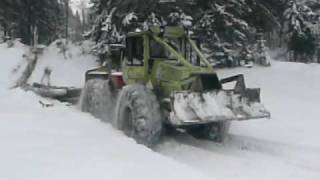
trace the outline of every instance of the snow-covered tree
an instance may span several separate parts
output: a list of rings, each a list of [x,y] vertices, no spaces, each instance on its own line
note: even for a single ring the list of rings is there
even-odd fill
[[[259,34],[258,32],[257,43],[255,45],[253,50],[254,50],[253,54],[255,63],[256,63],[263,66],[269,66],[271,65],[270,58],[269,53],[268,55],[266,44],[265,46],[266,41],[263,36],[263,34],[261,31]]]
[[[316,18],[315,19],[316,15],[309,6],[303,3],[298,3],[294,1],[289,1],[283,15],[285,19],[284,25],[286,32],[286,38],[288,45],[289,50],[293,51],[294,57],[290,60],[295,61],[302,61],[306,62],[312,60],[312,57],[315,52],[315,39],[314,35],[311,30]]]
[[[146,30],[150,27],[153,26],[159,26],[163,24],[162,20],[161,22],[161,19],[158,18],[156,14],[152,12],[143,23],[143,29]]]
[[[222,1],[218,0],[206,2],[209,8],[205,10],[200,18],[196,24],[195,29],[197,33],[205,36],[205,42],[209,49],[221,49],[216,51],[222,51],[222,53],[226,53],[229,55],[234,56],[241,47],[246,45],[249,40],[249,36],[254,33],[245,19],[245,18],[251,11],[250,6],[243,0],[239,1],[231,0]],[[213,54],[212,58],[214,59],[215,55]]]
[[[23,1],[19,0],[0,0],[0,23],[4,28],[5,34],[16,37],[21,38],[23,42],[28,44],[32,44],[33,39],[34,30],[37,29],[39,37],[39,41],[42,43],[48,43],[58,35],[60,26],[61,26],[63,15],[62,11],[63,7],[59,0],[44,1],[34,0]]]
[[[178,7],[176,10],[176,11],[170,13],[167,18],[168,20],[168,25],[176,25],[181,26],[187,28],[191,28],[191,27],[193,23],[193,18],[189,15],[186,14],[182,9]]]
[[[161,3],[157,0],[151,0],[147,1],[141,0],[125,0],[121,1],[111,0],[91,0],[91,16],[93,17],[92,30],[88,33],[90,37],[92,37],[96,43],[94,51],[100,58],[105,60],[108,53],[108,48],[110,44],[119,43],[123,40],[124,35],[129,32],[134,31],[138,29],[145,30],[151,26],[160,25],[175,25],[189,27],[192,25],[192,17],[186,14],[183,9],[179,7],[179,4],[170,2],[166,3]]]

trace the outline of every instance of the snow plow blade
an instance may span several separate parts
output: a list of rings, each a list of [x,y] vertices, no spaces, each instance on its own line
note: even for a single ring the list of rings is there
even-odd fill
[[[223,80],[222,79],[222,84],[227,82],[238,81],[234,90],[215,90],[204,92],[198,92],[186,91],[176,92],[171,95],[171,104],[172,110],[170,116],[170,120],[173,125],[180,126],[200,124],[205,124],[222,121],[243,120],[270,118],[270,114],[260,102],[260,89],[245,89],[243,75],[236,76]]]

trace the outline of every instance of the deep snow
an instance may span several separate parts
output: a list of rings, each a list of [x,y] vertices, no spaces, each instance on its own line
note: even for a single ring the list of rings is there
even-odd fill
[[[81,179],[85,180],[92,179],[110,179],[129,180],[156,179],[160,180],[167,179],[209,179],[208,177],[184,164],[175,161],[157,153],[141,145],[136,144],[132,139],[128,138],[122,133],[114,129],[109,125],[101,122],[88,114],[83,113],[73,107],[69,107],[57,102],[52,102],[56,105],[51,108],[43,108],[38,101],[47,101],[29,92],[25,92],[19,89],[13,90],[8,89],[11,84],[11,80],[7,78],[12,76],[12,69],[22,61],[22,54],[25,53],[25,49],[20,47],[8,49],[4,45],[0,45],[0,70],[1,74],[0,79],[0,142],[1,146],[0,151],[0,180],[42,180],[46,179],[59,180]]]
[[[4,44],[0,44],[0,144],[0,179],[33,179],[130,179],[215,179],[290,180],[318,180],[320,176],[320,137],[318,112],[320,96],[320,65],[314,64],[298,64],[282,62],[274,62],[271,68],[256,67],[252,69],[241,68],[229,70],[219,70],[218,74],[222,77],[239,73],[245,73],[248,87],[262,87],[262,100],[272,114],[272,118],[264,120],[255,120],[232,123],[229,139],[223,144],[215,144],[211,142],[198,140],[184,134],[178,134],[173,137],[166,137],[157,147],[155,152],[143,146],[137,144],[132,140],[110,126],[73,107],[68,107],[54,101],[55,106],[50,108],[43,108],[38,101],[43,99],[31,93],[27,93],[20,90],[8,90],[14,80],[12,70],[22,59],[22,54],[26,49],[20,45],[15,48],[7,49]],[[80,64],[74,59],[64,65],[63,69],[74,68],[73,76],[67,71],[60,70],[60,77],[56,77],[56,84],[68,84],[72,81],[71,85],[81,86],[83,76],[78,77],[86,67],[95,66],[92,61],[86,65]],[[63,60],[55,58],[62,56],[54,54],[45,56],[51,57],[51,61],[45,61],[36,68],[40,68]],[[39,79],[40,73],[33,78]],[[64,79],[69,76],[73,77],[69,80]]]
[[[15,90],[9,92],[0,94],[2,100],[0,103],[0,140],[1,144],[0,155],[0,179],[16,180],[41,180],[45,179],[60,180],[81,179],[85,180],[92,179],[115,179],[124,180],[155,179],[159,180],[168,179],[209,179],[204,175],[182,164],[154,152],[136,143],[111,127],[107,124],[103,123],[89,115],[82,113],[75,109],[57,103],[54,108],[42,108],[38,101],[40,98],[30,93],[26,93],[20,90]]]

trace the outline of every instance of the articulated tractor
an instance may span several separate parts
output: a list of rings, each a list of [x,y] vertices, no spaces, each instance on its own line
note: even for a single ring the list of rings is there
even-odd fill
[[[121,45],[110,45],[111,56],[107,64],[96,69],[86,71],[86,85],[82,92],[81,103],[82,110],[91,113],[97,117],[110,122],[117,128],[134,139],[140,144],[151,146],[157,143],[162,133],[169,129],[174,129],[188,133],[197,138],[207,138],[219,142],[223,141],[228,130],[230,121],[236,120],[238,121],[271,117],[269,113],[260,102],[260,89],[246,88],[243,75],[238,75],[224,79],[220,79],[200,49],[200,41],[195,37],[191,37],[185,29],[177,27],[153,27],[146,31],[129,33],[126,37],[125,44]],[[223,84],[234,83],[234,89],[225,89]]]

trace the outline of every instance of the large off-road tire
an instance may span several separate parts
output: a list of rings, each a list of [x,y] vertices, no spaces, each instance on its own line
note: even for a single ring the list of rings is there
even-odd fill
[[[81,95],[80,102],[80,106],[82,111],[91,113],[94,116],[104,121],[108,122],[112,122],[114,118],[115,107],[117,100],[117,94],[116,92],[112,92],[110,88],[109,81],[107,80],[97,79],[93,79],[88,81],[87,81]]]
[[[210,124],[205,125],[201,125],[191,128],[187,129],[187,132],[191,135],[195,137],[195,138],[212,140],[212,141],[220,143],[224,142],[228,133],[230,126],[230,122],[228,121],[226,122],[218,122]]]
[[[115,124],[117,128],[123,131],[126,135],[135,139],[137,143],[146,145],[146,146],[150,147],[156,144],[161,136],[162,128],[162,117],[160,108],[159,103],[156,97],[153,92],[142,85],[129,85],[124,87],[120,95],[118,104]]]

